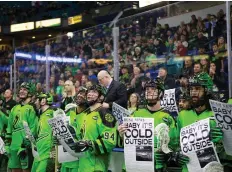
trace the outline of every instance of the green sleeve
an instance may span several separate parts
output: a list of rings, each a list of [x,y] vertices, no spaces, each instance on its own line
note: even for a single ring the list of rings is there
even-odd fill
[[[97,126],[99,134],[99,136],[97,140],[93,140],[94,146],[94,150],[95,154],[106,154],[112,151],[112,149],[116,146],[117,138],[116,140],[117,135],[116,122],[116,120],[112,114],[104,110],[99,112],[100,118],[98,118],[97,122]]]
[[[13,122],[14,114],[14,110],[17,106],[18,105],[14,106],[11,110],[10,114],[9,115],[8,121],[7,130],[6,138],[12,138],[12,130]]]
[[[33,107],[31,105],[31,108],[27,111],[26,118],[27,118],[26,120],[31,131],[34,136],[38,135],[37,134],[38,118],[36,115],[36,113]]]
[[[172,150],[176,150],[178,147],[179,143],[178,136],[177,131],[178,133],[175,120],[169,115],[169,120],[170,118],[171,123],[169,127],[170,130],[169,133],[170,140],[169,145],[171,149],[172,147]]]

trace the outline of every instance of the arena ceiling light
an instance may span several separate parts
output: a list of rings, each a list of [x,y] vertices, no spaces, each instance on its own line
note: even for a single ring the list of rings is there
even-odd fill
[[[48,37],[51,37],[53,35],[49,34]]]
[[[68,32],[67,35],[70,39],[71,38],[73,37],[73,32]]]
[[[154,4],[161,2],[160,0],[139,0],[139,8],[141,8]]]
[[[1,42],[3,40],[1,39],[0,39]]]
[[[35,36],[32,36],[32,39],[35,39]]]

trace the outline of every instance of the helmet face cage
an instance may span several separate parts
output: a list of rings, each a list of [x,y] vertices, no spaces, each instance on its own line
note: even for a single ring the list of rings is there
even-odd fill
[[[179,111],[184,110],[186,110],[190,108],[190,104],[191,98],[188,96],[190,95],[182,94],[179,96],[178,105]]]
[[[40,103],[41,101],[41,100],[45,98],[46,100],[46,104],[48,105],[52,105],[53,101],[53,96],[52,95],[48,93],[46,94],[47,93],[43,93],[38,96]]]
[[[98,98],[97,96],[96,100],[88,101],[88,97],[87,100],[87,102],[90,106],[98,102],[101,102],[101,96],[103,96],[103,91],[101,86],[97,85],[92,85],[94,86],[89,87],[87,93],[87,97],[88,95],[88,93],[91,91],[97,91],[98,93]]]
[[[86,103],[86,94],[87,92],[83,90],[79,91],[76,95],[74,99],[75,99],[75,103],[78,105],[81,105]]]
[[[146,83],[145,84],[145,96],[146,104],[151,105],[151,106],[156,104],[160,99],[162,99],[163,94],[164,90],[164,87],[162,82],[159,82],[162,80],[157,79],[154,81],[149,81]],[[154,88],[154,93],[157,89],[157,95],[155,95],[155,92],[153,95],[149,95],[147,91],[147,88]],[[148,97],[151,97],[151,99],[148,99]]]
[[[33,97],[31,96],[35,93],[36,89],[35,84],[24,82],[20,85],[20,87],[19,92],[21,88],[26,88],[28,91],[28,96],[26,97]]]

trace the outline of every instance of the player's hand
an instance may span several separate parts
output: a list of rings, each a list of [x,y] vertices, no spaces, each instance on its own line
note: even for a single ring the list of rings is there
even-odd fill
[[[127,126],[126,128],[125,124],[122,124],[118,126],[118,129],[120,137],[123,137],[127,130]]]
[[[23,141],[21,147],[24,148],[28,149],[31,148],[31,141],[30,143],[29,139],[25,138],[23,138]]]
[[[79,141],[75,143],[75,149],[74,147],[75,151],[76,152],[84,152],[90,149],[91,151],[93,148],[92,141]]]
[[[210,140],[215,143],[217,143],[221,141],[223,137],[223,133],[221,129],[218,127],[212,127],[210,130]]]
[[[56,136],[53,136],[53,145],[55,146],[60,145],[59,141]]]
[[[180,152],[176,152],[175,157],[175,159],[178,165],[182,167],[182,166],[187,164],[189,161],[189,157],[185,155]]]
[[[107,108],[108,109],[109,108],[109,104],[104,102],[103,102],[102,106],[103,108]]]
[[[166,154],[162,152],[155,152],[155,162],[156,160],[155,167],[156,171],[159,170],[157,171],[162,171],[163,167],[164,167]]]
[[[21,150],[18,154],[19,158],[21,159],[25,159],[27,155],[27,151],[28,150],[25,149]]]

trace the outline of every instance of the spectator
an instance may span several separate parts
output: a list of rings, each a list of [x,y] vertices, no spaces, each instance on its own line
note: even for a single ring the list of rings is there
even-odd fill
[[[121,75],[119,79],[119,81],[128,87],[129,87],[130,76],[128,70],[127,66],[123,66],[121,69]]]
[[[184,61],[184,66],[181,72],[182,74],[187,76],[190,77],[193,75],[193,68],[192,64],[193,64],[192,60],[190,56],[189,56],[185,58]]]
[[[204,36],[202,32],[200,32],[199,31],[198,36],[197,42],[199,46],[204,46],[205,48],[207,41],[208,43],[208,39]]]
[[[178,44],[176,52],[175,51],[176,56],[183,56],[187,55],[187,48],[180,42],[182,41],[178,41]]]
[[[59,84],[56,89],[56,93],[59,97],[63,97],[62,96],[64,89],[64,80],[62,79],[60,79],[58,84]]]
[[[108,72],[104,70],[103,70],[99,72],[97,77],[99,82],[106,90],[106,92],[104,100],[102,106],[105,108],[110,108],[111,110],[112,106],[113,102],[114,102],[125,108],[127,108],[127,93],[125,85],[124,85],[121,83],[112,79]]]
[[[178,87],[176,93],[177,95],[178,98],[180,94],[189,94],[188,88],[189,86],[188,80],[188,76],[184,75],[180,75],[179,80],[179,84],[180,84],[179,89]]]
[[[211,62],[210,65],[209,74],[213,81],[214,85],[214,90],[225,90],[227,89],[226,78],[224,72],[218,72],[217,74],[216,69],[216,64],[213,62]]]
[[[107,70],[111,76],[112,78],[114,75],[113,63],[111,62],[110,61],[107,65]]]
[[[197,20],[195,15],[193,15],[192,14],[190,23],[192,28],[196,28],[198,20]]]
[[[205,47],[204,46],[200,46],[198,49],[198,55],[202,55],[206,54]]]
[[[9,116],[11,109],[16,105],[16,101],[14,100],[13,99],[13,91],[11,89],[7,89],[4,93],[4,100],[3,102],[1,111],[7,115]]]
[[[162,79],[163,80],[165,89],[172,89],[176,87],[175,82],[175,81],[174,77],[168,75],[167,73],[167,69],[162,67],[160,69],[159,67],[159,72],[158,77]]]
[[[128,104],[128,108],[127,108],[131,114],[138,109],[139,103],[140,103],[140,99],[139,94],[135,93],[132,93],[129,98]]]
[[[142,52],[140,47],[136,47],[135,50],[134,57],[133,55],[133,60],[138,61],[140,61],[142,58]]]
[[[188,42],[186,40],[186,36],[185,35],[181,35],[180,39],[183,46],[187,48],[188,46]]]
[[[88,76],[84,74],[83,74],[81,78],[81,86],[86,87],[86,84],[88,80]]]
[[[200,59],[200,63],[202,66],[202,72],[208,73],[209,67],[210,67],[209,60],[208,61],[207,57],[203,57]]]
[[[194,65],[194,76],[195,76],[201,73],[202,71],[202,65],[200,63],[196,62]]]
[[[223,60],[225,56],[225,53],[223,52],[219,52],[218,47],[218,46],[215,42],[213,45],[213,53],[211,55],[211,61],[215,63],[216,67],[217,73],[219,72],[223,72],[224,70],[224,62]]]
[[[97,77],[93,72],[92,70],[89,70],[88,75],[88,80],[92,81],[93,82],[97,83]]]
[[[36,86],[36,93],[39,94],[42,92],[43,92],[42,84],[41,83],[37,83]]]
[[[173,53],[174,51],[175,46],[174,43],[173,38],[169,38],[168,40],[167,47],[167,54]]]
[[[158,56],[162,55],[166,53],[166,48],[161,38],[158,38],[154,40],[154,46],[155,44],[154,49],[154,54]]]
[[[227,49],[227,45],[226,44],[223,36],[220,36],[218,39],[218,48],[219,52],[223,51]]]
[[[64,110],[65,110],[65,106],[70,103],[74,102],[74,97],[76,93],[75,90],[75,88],[72,81],[68,80],[67,80],[64,85],[63,100],[62,100],[60,108]]]
[[[157,57],[153,54],[151,49],[149,48],[148,48],[144,50],[145,61],[146,61],[149,65],[150,66],[153,64]]]

